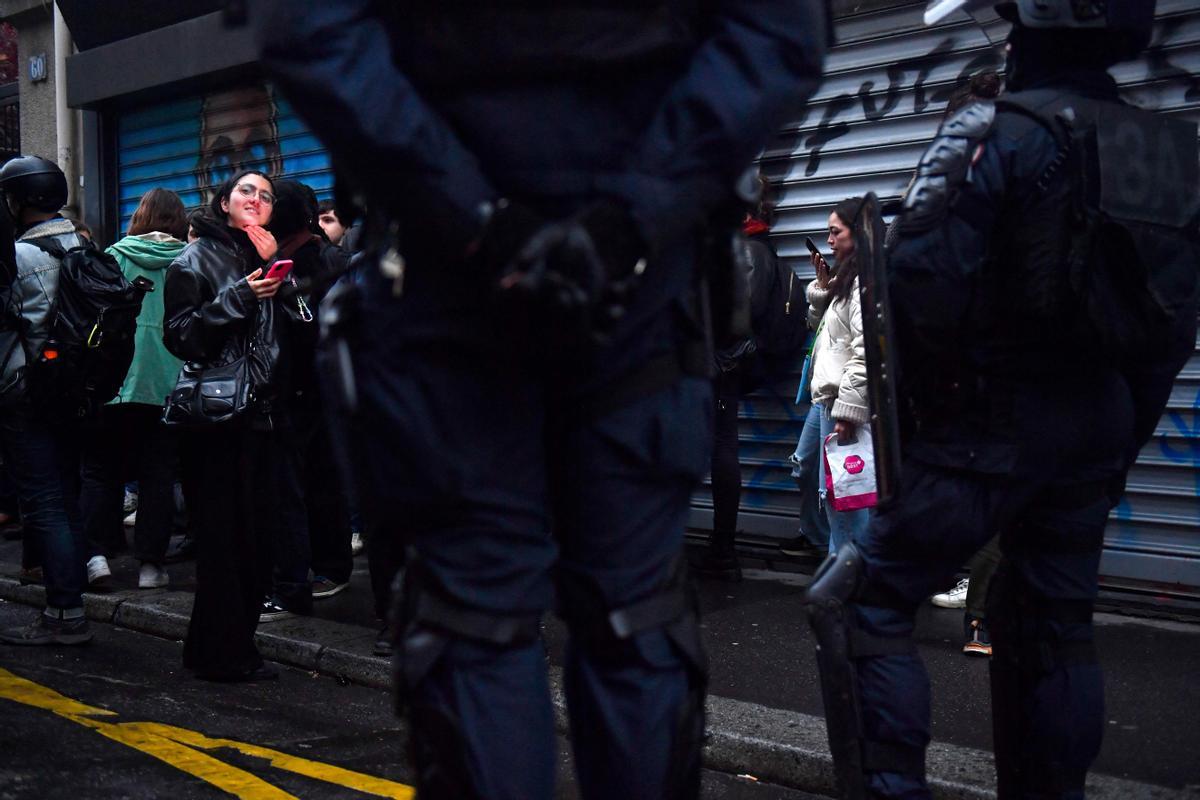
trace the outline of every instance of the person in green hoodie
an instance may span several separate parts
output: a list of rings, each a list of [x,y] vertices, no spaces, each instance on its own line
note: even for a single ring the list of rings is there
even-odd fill
[[[188,224],[182,201],[174,192],[156,187],[144,195],[132,217],[127,235],[105,251],[115,257],[129,281],[141,276],[155,283],[155,290],[146,295],[137,321],[134,358],[118,395],[103,410],[86,440],[82,468],[81,509],[94,562],[125,546],[122,518],[123,482],[127,474],[135,476],[139,485],[139,500],[134,535],[135,555],[141,563],[138,588],[164,587],[170,582],[163,565],[172,528],[174,509],[174,486],[179,470],[179,448],[176,434],[161,422],[164,401],[175,385],[182,362],[167,351],[163,343],[164,287],[166,268],[185,246]]]

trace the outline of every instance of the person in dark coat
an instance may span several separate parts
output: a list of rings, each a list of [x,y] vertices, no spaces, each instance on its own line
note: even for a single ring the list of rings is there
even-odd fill
[[[178,358],[208,366],[225,364],[254,350],[262,369],[255,374],[251,407],[239,418],[186,432],[184,448],[196,480],[195,503],[189,508],[197,541],[195,600],[183,652],[184,665],[202,679],[223,681],[251,681],[276,678],[277,671],[264,663],[253,641],[261,613],[277,610],[263,606],[271,587],[272,533],[277,517],[281,465],[285,464],[286,390],[288,333],[285,315],[275,300],[281,280],[265,277],[265,269],[274,261],[279,247],[267,228],[275,202],[272,180],[258,171],[245,171],[223,183],[210,205],[213,218],[195,217],[191,222],[198,235],[169,266],[164,289],[165,317],[164,344]]]
[[[347,588],[352,570],[350,511],[347,497],[334,462],[315,369],[317,330],[314,315],[327,290],[348,267],[349,254],[329,242],[318,221],[319,207],[314,192],[303,184],[288,179],[275,181],[277,200],[270,227],[280,245],[280,258],[292,259],[295,265],[282,294],[282,301],[299,315],[291,326],[290,410],[292,417],[286,487],[282,494],[282,515],[276,551],[275,574],[276,594],[284,605],[310,606],[312,600],[334,596]]]
[[[381,4],[368,0],[280,2],[251,5],[267,70],[362,192],[372,215],[388,218],[360,293],[361,313],[350,330],[358,419],[363,430],[363,511],[410,545],[397,626],[397,692],[411,723],[417,788],[421,797],[541,800],[553,796],[557,744],[539,617],[554,604],[572,631],[563,673],[583,797],[680,798],[698,794],[706,665],[681,553],[691,491],[709,463],[712,397],[697,266],[706,237],[726,256],[739,214],[708,236],[710,223],[766,141],[817,85],[828,32],[825,4],[814,0],[696,3],[574,0],[529,4]]]

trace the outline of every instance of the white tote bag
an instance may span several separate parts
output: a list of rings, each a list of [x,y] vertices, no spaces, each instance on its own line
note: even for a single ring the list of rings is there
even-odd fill
[[[869,425],[858,425],[856,429],[856,439],[839,445],[836,433],[829,434],[824,443],[826,489],[835,511],[851,511],[876,506],[877,493],[873,444]]]

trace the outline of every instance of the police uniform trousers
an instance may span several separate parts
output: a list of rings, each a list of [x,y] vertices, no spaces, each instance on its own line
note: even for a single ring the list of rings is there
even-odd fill
[[[999,531],[1004,558],[988,595],[988,618],[994,649],[991,670],[994,736],[1000,797],[1082,798],[1086,771],[1100,750],[1104,716],[1102,676],[1093,647],[1092,612],[1105,523],[1132,444],[1133,408],[1128,386],[1114,371],[1024,385],[1016,391],[1012,419],[1019,448],[1011,473],[987,475],[909,455],[902,468],[898,502],[876,517],[857,545],[862,549],[867,588],[851,606],[853,625],[877,643],[863,647],[854,659],[862,711],[864,767],[871,796],[922,799],[930,796],[923,774],[923,751],[930,739],[930,683],[923,663],[912,647],[879,647],[878,642],[911,640],[917,606],[951,580],[961,565]]]
[[[683,377],[598,410],[617,375],[677,348],[681,332],[668,301],[652,287],[642,295],[649,305],[631,314],[629,332],[585,365],[548,368],[541,355],[555,331],[539,329],[535,319],[498,310],[491,280],[459,265],[427,269],[410,262],[399,298],[392,280],[371,269],[366,281],[355,368],[361,401],[363,511],[382,534],[404,538],[409,555],[399,616],[397,648],[399,692],[413,731],[422,797],[551,798],[557,749],[546,652],[538,631],[541,613],[556,607],[570,628],[563,675],[579,781],[584,797],[666,798],[687,795],[676,783],[689,772],[679,753],[700,753],[703,671],[698,662],[698,636],[681,646],[677,611],[663,611],[681,600],[681,549],[691,490],[707,468],[712,438],[712,388],[706,379]],[[619,630],[629,608],[650,622]]]

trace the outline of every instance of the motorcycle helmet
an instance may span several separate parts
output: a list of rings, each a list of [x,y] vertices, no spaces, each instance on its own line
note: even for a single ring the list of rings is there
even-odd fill
[[[29,207],[46,212],[57,212],[66,204],[68,197],[68,187],[66,177],[56,163],[38,156],[20,156],[10,160],[0,168],[0,191],[18,207]]]

